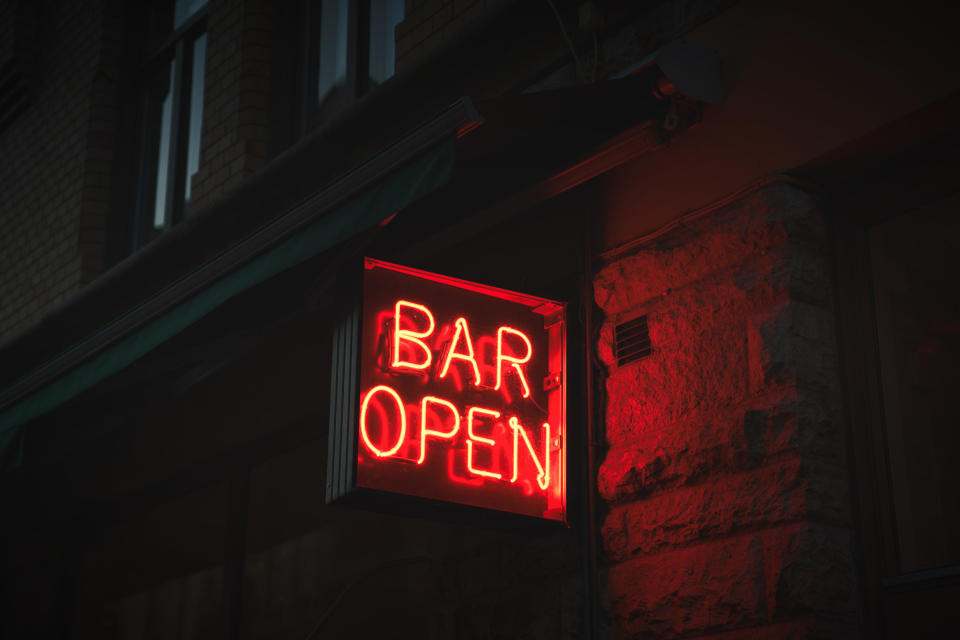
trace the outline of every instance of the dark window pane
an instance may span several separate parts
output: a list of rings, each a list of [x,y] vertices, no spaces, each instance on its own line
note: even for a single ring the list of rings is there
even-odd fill
[[[199,165],[200,148],[202,127],[202,118],[204,91],[204,77],[206,42],[206,34],[202,34],[193,44],[193,63],[191,79],[187,159],[184,201],[188,205],[191,195],[191,184],[193,175],[197,172]]]
[[[394,74],[395,60],[395,26],[404,19],[404,0],[371,0],[370,7],[369,42],[369,86],[373,87],[383,82]]]
[[[207,5],[207,0],[166,0],[152,2],[150,9],[148,44],[147,49],[151,51],[167,41],[171,34],[186,23],[199,11]]]
[[[174,30],[183,24],[198,11],[207,4],[207,0],[176,0],[174,7],[173,26]]]
[[[960,428],[953,403],[960,359],[960,299],[950,292],[956,291],[954,262],[960,230],[960,201],[955,199],[882,224],[872,230],[870,247],[874,270],[877,324],[891,480],[901,568],[905,573],[960,562],[960,467],[953,458],[960,447]]]
[[[321,24],[317,99],[320,104],[332,103],[343,99],[342,92],[346,81],[347,55],[348,0],[323,0],[321,7]]]

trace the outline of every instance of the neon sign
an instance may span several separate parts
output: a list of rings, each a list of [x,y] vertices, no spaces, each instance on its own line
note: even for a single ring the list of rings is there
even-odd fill
[[[565,306],[560,303],[459,280],[366,258],[358,314],[338,334],[335,359],[328,500],[352,493],[402,494],[437,502],[449,502],[565,522]]]

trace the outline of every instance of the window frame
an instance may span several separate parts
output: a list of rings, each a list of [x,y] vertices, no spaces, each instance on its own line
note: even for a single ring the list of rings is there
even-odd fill
[[[344,99],[338,108],[324,109],[319,102],[319,88],[322,0],[304,0],[302,10],[305,17],[301,48],[304,58],[302,66],[303,74],[300,83],[302,89],[300,98],[302,106],[299,133],[301,138],[350,107],[372,90],[369,79],[371,0],[347,0],[346,57],[346,74],[343,90]],[[395,76],[395,67],[393,72],[384,82]]]
[[[360,89],[360,73],[361,25],[362,13],[360,5],[367,5],[368,1],[361,2],[347,0],[346,53],[346,68],[342,104],[336,109],[323,109],[319,101],[319,84],[322,23],[321,17],[323,0],[305,0],[303,8],[306,17],[303,47],[304,63],[302,110],[300,138],[304,136],[355,103],[362,93]]]
[[[190,113],[194,63],[194,44],[207,34],[207,18],[209,4],[205,4],[181,25],[166,35],[158,45],[148,50],[140,66],[139,109],[140,130],[137,142],[137,171],[131,246],[134,251],[147,244],[165,230],[180,222],[186,214],[186,200],[177,194],[184,194],[187,184],[187,163],[190,127]],[[172,64],[170,138],[169,160],[166,171],[163,227],[155,228],[151,221],[155,213],[157,194],[157,170],[160,135],[158,131],[161,119],[157,116],[162,107],[151,95],[150,84]],[[204,61],[204,76],[206,76],[206,61]]]
[[[905,571],[901,563],[887,437],[887,420],[878,341],[874,283],[869,240],[869,230],[900,215],[909,215],[929,205],[955,196],[956,150],[960,141],[960,132],[951,127],[949,134],[912,143],[897,154],[852,170],[849,165],[826,169],[818,182],[826,185],[825,194],[832,240],[835,285],[834,302],[840,360],[854,524],[860,577],[859,592],[863,613],[864,637],[894,637],[907,626],[919,636],[937,625],[948,610],[943,604],[960,585],[960,564],[946,565],[931,569]]]
[[[337,109],[321,109],[318,103],[321,0],[298,0],[297,2],[281,3],[275,8],[269,107],[270,133],[267,152],[268,158],[274,158],[314,131],[339,117],[373,89],[364,75],[369,66],[369,29],[363,26],[370,20],[370,0],[348,0],[347,59],[346,79],[343,91],[344,99]],[[388,83],[395,75],[396,67],[393,74],[382,83]]]

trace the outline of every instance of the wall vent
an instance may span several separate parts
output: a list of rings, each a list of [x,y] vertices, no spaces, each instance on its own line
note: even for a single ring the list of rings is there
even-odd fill
[[[647,314],[617,325],[614,330],[615,346],[615,354],[618,367],[650,355],[652,349],[649,334],[647,319]]]

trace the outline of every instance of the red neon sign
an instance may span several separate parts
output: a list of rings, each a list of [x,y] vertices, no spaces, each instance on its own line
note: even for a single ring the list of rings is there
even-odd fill
[[[365,261],[362,313],[360,328],[356,487],[398,493],[555,520],[565,521],[565,326],[563,304],[369,259]]]

